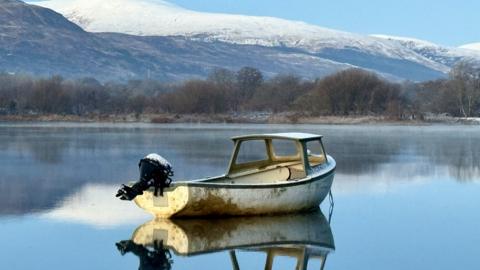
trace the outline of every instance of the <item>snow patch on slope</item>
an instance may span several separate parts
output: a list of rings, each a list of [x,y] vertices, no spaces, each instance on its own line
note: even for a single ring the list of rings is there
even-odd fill
[[[399,43],[413,50],[419,50],[424,49],[435,50],[439,54],[447,55],[451,57],[479,57],[480,54],[473,52],[467,52],[462,49],[472,49],[476,46],[479,46],[478,49],[480,50],[480,43],[476,43],[464,45],[458,48],[455,47],[441,46],[432,42],[414,38],[394,36],[388,35],[375,34],[370,36]]]
[[[434,43],[427,41],[419,39],[407,37],[403,37],[395,36],[380,34],[373,34],[372,37],[374,37],[382,39],[394,41],[398,41],[404,43],[408,43],[415,44],[415,46],[420,47],[440,47],[440,46]]]
[[[473,61],[475,62],[480,61],[480,51],[469,50],[453,47],[441,46],[437,44],[427,41],[413,38],[393,36],[387,35],[370,35],[373,37],[380,39],[388,40],[394,42],[403,46],[428,59],[433,61],[446,67],[450,67],[454,66],[457,61],[464,60]]]
[[[461,46],[458,48],[471,50],[478,51],[480,52],[480,41],[479,43],[475,43],[467,44]]]

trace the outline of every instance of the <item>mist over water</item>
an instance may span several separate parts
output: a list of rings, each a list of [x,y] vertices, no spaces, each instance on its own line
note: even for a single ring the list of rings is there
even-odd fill
[[[137,228],[152,218],[131,203],[119,201],[114,196],[116,190],[121,184],[138,178],[138,160],[149,153],[156,152],[167,158],[173,165],[176,179],[192,179],[223,174],[228,163],[233,145],[229,138],[235,135],[291,131],[323,134],[326,151],[336,159],[337,167],[333,190],[335,205],[330,227],[335,244],[335,251],[329,254],[324,269],[431,269],[476,269],[479,254],[480,200],[480,128],[472,126],[379,126],[259,125],[216,125],[84,124],[17,124],[1,123],[0,128],[0,238],[4,240],[4,248],[0,248],[0,266],[10,269],[51,268],[138,269],[140,259],[132,254],[120,255],[115,246],[117,241],[129,239]],[[228,251],[189,257],[173,254],[173,269],[232,268]],[[237,257],[241,269],[264,269],[266,254],[239,250]],[[279,256],[272,269],[295,269],[296,261],[289,257]],[[307,269],[319,269],[320,261],[313,258]],[[328,216],[328,201],[322,203],[323,215]],[[19,261],[15,254],[22,254],[26,258]]]

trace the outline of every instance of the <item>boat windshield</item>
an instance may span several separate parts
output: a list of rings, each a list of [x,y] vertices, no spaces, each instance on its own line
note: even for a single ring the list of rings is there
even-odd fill
[[[240,143],[235,162],[235,165],[246,167],[253,166],[251,167],[260,166],[265,166],[287,162],[301,162],[301,153],[300,148],[296,141],[280,139],[270,139],[266,140],[263,139],[259,140],[245,140]]]
[[[275,161],[296,161],[300,162],[301,161],[301,157],[299,149],[295,141],[291,140],[290,140],[273,139],[271,143],[273,157],[271,158]]]
[[[228,171],[229,177],[235,177],[235,181],[252,182],[265,182],[286,181],[304,178],[306,173],[303,161],[303,146],[301,142],[296,140],[277,138],[258,138],[239,141],[234,152],[233,160]]]
[[[240,164],[253,163],[264,161],[264,162],[268,161],[268,158],[266,144],[264,140],[248,140],[246,141],[242,141],[238,152],[236,160],[236,164]]]
[[[312,167],[320,165],[325,163],[326,159],[324,151],[322,144],[320,140],[316,140],[312,141],[308,141],[306,144],[308,160],[310,167]]]

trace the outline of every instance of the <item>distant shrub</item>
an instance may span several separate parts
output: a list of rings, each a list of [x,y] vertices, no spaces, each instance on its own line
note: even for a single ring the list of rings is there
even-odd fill
[[[381,114],[385,112],[389,103],[394,99],[401,103],[400,92],[400,86],[386,81],[379,78],[376,74],[358,69],[348,69],[326,77],[317,81],[313,89],[298,99],[295,103],[298,109],[304,108],[314,114],[321,115],[356,115]]]

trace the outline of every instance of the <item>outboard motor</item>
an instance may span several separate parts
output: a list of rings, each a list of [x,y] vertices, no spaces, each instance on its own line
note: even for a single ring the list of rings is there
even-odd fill
[[[116,197],[118,197],[122,200],[133,200],[137,196],[143,194],[143,192],[151,187],[155,188],[154,196],[158,196],[158,192],[160,191],[160,196],[163,196],[163,192],[164,188],[169,187],[172,181],[171,177],[174,175],[172,167],[169,162],[158,154],[150,154],[140,160],[139,164],[140,176],[140,180],[130,187],[122,184],[122,188],[118,190]]]

